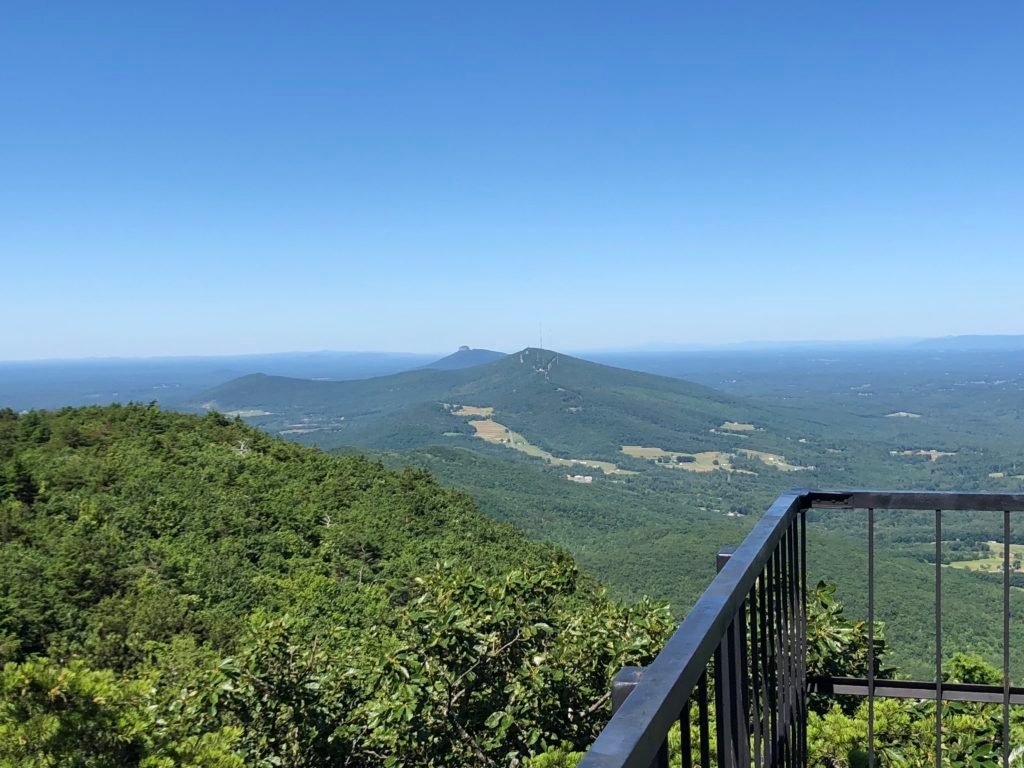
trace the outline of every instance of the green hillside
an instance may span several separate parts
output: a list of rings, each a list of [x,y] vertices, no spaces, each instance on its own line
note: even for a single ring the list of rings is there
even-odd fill
[[[821,426],[781,409],[769,409],[691,382],[600,365],[550,351],[528,349],[487,364],[459,370],[420,370],[367,380],[337,382],[301,380],[259,375],[246,376],[204,393],[195,405],[243,415],[265,429],[326,446],[345,444],[377,448],[414,447],[436,442],[446,433],[474,434],[471,428],[445,404],[494,408],[494,419],[556,456],[572,457],[584,454],[611,461],[622,458],[623,445],[648,445],[672,451],[732,450],[736,448],[777,449],[784,444],[790,452],[810,455],[795,439],[819,431]],[[727,423],[755,425],[749,434],[721,429]]]
[[[202,418],[135,405],[18,414],[0,409],[0,765],[186,766],[459,766],[497,761],[510,765],[547,748],[581,749],[605,719],[609,677],[624,663],[649,661],[671,627],[667,612],[646,603],[627,608],[609,600],[563,551],[528,541],[517,531],[481,516],[467,495],[441,487],[424,471],[392,472],[366,458],[332,456],[277,439],[215,413]]]

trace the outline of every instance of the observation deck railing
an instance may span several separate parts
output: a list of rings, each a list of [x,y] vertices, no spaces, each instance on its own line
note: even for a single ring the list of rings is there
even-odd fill
[[[1024,494],[792,490],[779,497],[736,550],[719,554],[719,572],[655,660],[646,668],[625,668],[612,685],[613,716],[581,762],[579,768],[660,768],[669,766],[669,737],[679,723],[677,746],[684,768],[695,765],[734,768],[750,766],[808,766],[806,726],[809,694],[867,697],[868,705],[867,763],[875,765],[874,704],[876,698],[906,698],[940,702],[959,701],[1002,704],[1004,735],[1009,733],[1009,706],[1024,703],[1024,689],[1010,686],[1010,547],[1012,514],[1024,511]],[[988,511],[1003,514],[1002,686],[962,684],[942,681],[942,524],[943,512]],[[878,680],[874,655],[875,585],[875,521],[877,513],[892,510],[933,511],[935,531],[934,681]],[[866,678],[810,677],[807,666],[807,511],[815,509],[837,509],[866,514],[868,670]],[[942,706],[936,706],[935,733],[936,765],[942,765]],[[1009,765],[1009,739],[1003,739],[1002,765]]]

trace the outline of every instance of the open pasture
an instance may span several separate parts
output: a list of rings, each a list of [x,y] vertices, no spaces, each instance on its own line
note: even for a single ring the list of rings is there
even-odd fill
[[[568,459],[555,456],[542,448],[531,443],[522,435],[491,419],[484,420],[470,420],[469,425],[473,427],[477,437],[491,443],[502,444],[528,455],[540,458],[552,465],[572,467],[584,466],[595,469],[599,469],[607,475],[616,474],[635,474],[619,468],[614,463],[602,461],[585,459]]]

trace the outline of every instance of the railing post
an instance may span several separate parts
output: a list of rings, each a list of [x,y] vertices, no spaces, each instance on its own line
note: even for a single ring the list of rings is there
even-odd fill
[[[614,715],[637,686],[643,673],[643,667],[626,666],[622,668],[614,677],[611,686],[611,692],[612,714]],[[651,768],[669,768],[669,754],[667,738],[660,749],[655,761],[651,764]]]
[[[716,559],[716,572],[720,572],[730,560],[736,549],[735,547],[724,547],[719,550]]]
[[[715,677],[717,752],[718,764],[720,768],[737,768],[739,764],[739,745],[737,740],[740,732],[739,721],[740,716],[738,696],[739,671],[736,664],[738,649],[738,624],[735,618],[725,633],[714,655]],[[721,572],[734,554],[736,548],[729,547],[720,549],[716,558],[716,571]]]
[[[611,684],[611,694],[612,714],[618,711],[628,696],[635,688],[638,683],[643,671],[642,667],[627,666],[622,668],[614,677]]]

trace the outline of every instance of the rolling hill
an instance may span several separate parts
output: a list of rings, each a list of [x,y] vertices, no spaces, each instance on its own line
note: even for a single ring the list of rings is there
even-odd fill
[[[819,431],[821,426],[785,409],[765,407],[691,382],[601,365],[551,351],[529,348],[486,364],[465,368],[443,370],[423,369],[370,379],[334,382],[303,380],[257,374],[236,379],[203,394],[195,406],[243,416],[269,431],[327,447],[343,444],[376,449],[401,449],[422,447],[462,436],[469,437],[505,428],[540,450],[561,458],[585,457],[609,462],[638,460],[623,453],[624,445],[675,453],[756,452],[775,453],[784,449],[786,457],[800,464],[813,455],[799,439]]]
[[[474,349],[467,346],[462,346],[454,353],[423,367],[438,370],[449,370],[467,368],[493,362],[506,356],[504,353],[486,349]]]

